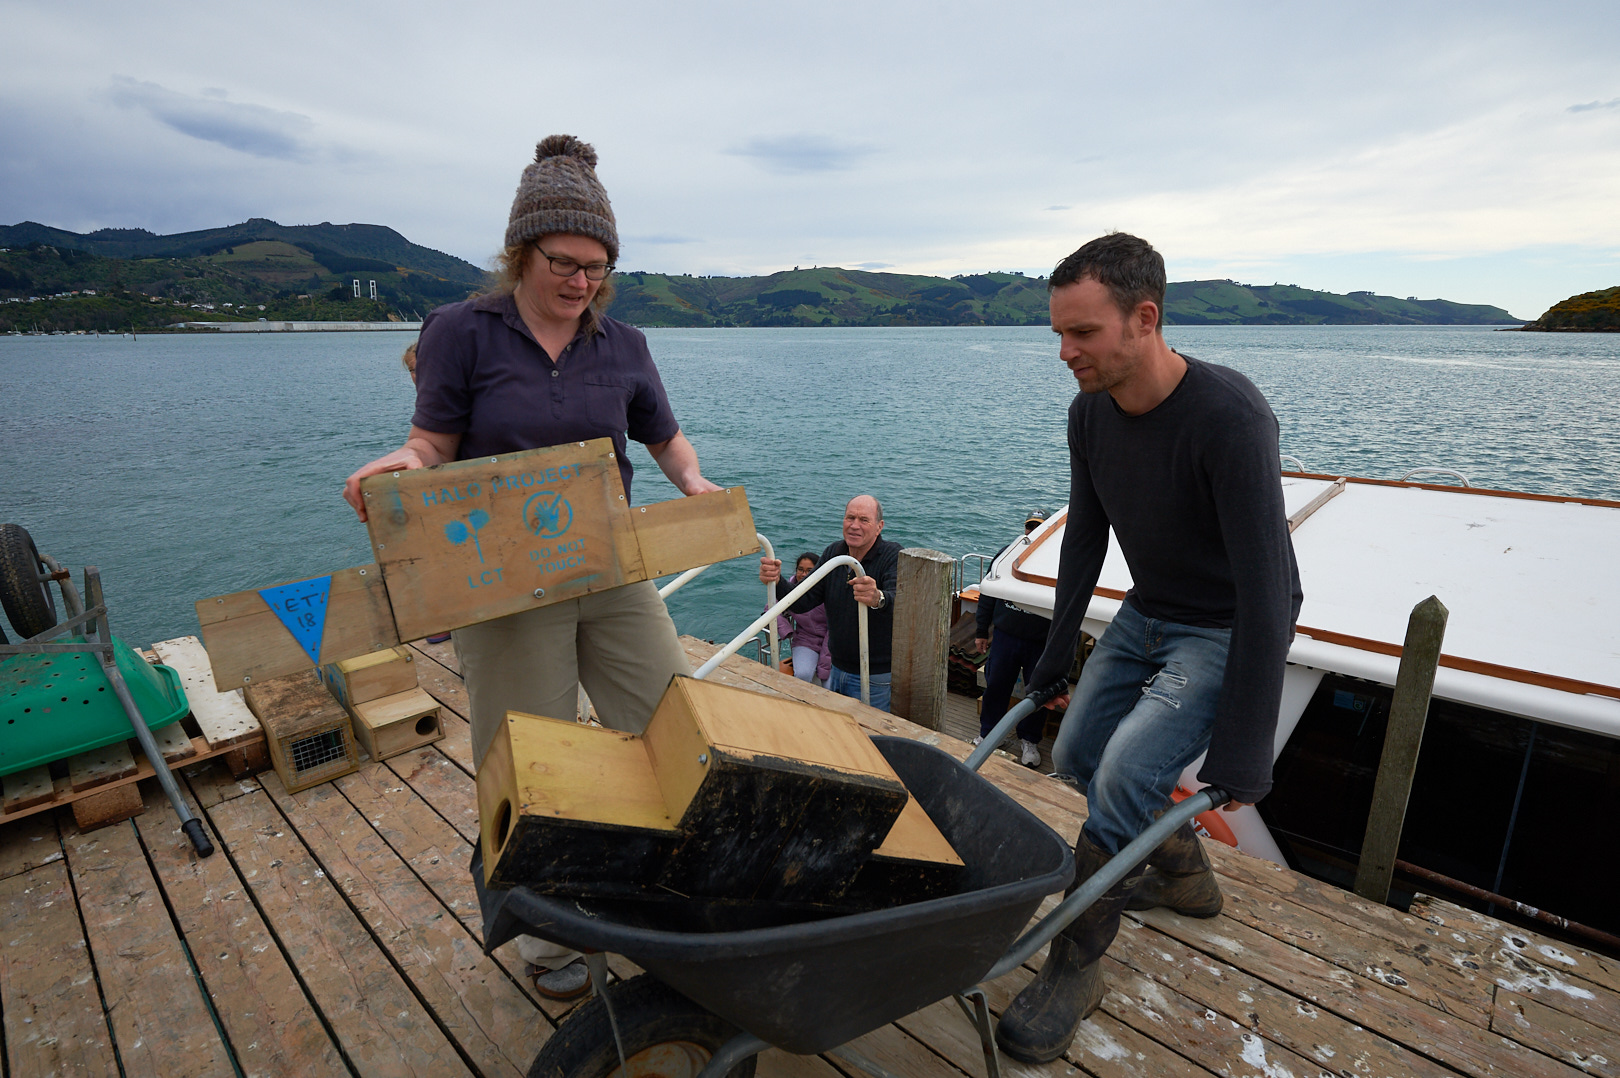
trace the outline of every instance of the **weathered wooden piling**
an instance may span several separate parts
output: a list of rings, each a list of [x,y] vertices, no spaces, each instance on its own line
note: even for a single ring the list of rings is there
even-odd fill
[[[1387,724],[1385,738],[1353,890],[1359,895],[1384,904],[1387,900],[1449,613],[1435,595],[1415,605],[1409,620]]]
[[[892,645],[891,713],[933,730],[939,730],[944,716],[954,559],[944,553],[924,548],[904,548],[900,553]]]

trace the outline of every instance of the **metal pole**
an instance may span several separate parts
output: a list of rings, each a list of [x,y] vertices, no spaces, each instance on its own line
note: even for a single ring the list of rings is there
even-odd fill
[[[766,665],[771,669],[776,669],[780,660],[780,652],[776,618],[772,618],[768,624],[770,659]],[[775,559],[774,548],[766,537],[756,531],[756,538],[762,549],[766,558]],[[774,607],[777,601],[777,583],[773,581],[765,585],[767,597],[766,609]]]
[[[207,857],[215,851],[200,820],[192,815],[144,719],[139,710],[117,665],[109,622],[104,613],[93,621],[93,634],[99,637],[100,660],[105,673],[126,713],[145,754],[181,822],[181,827],[199,856]],[[98,568],[85,567],[86,597],[92,607],[103,607],[103,596]]]
[[[1532,720],[1530,728],[1530,733],[1510,815],[1492,888],[1497,893],[1501,892],[1505,871],[1525,787],[1536,743],[1539,725]]]
[[[988,981],[998,978],[1018,967],[1054,938],[1109,889],[1144,860],[1175,830],[1198,814],[1227,803],[1231,798],[1226,792],[1213,787],[1206,788],[1167,809],[1158,820],[1099,869],[1013,946],[981,980]]]
[[[658,589],[659,596],[665,599],[698,575],[712,567],[712,563],[708,565],[697,566],[682,573],[671,581]]]
[[[1526,904],[1498,893],[1492,892],[1402,860],[1396,860],[1396,868],[1423,880],[1490,904],[1511,910],[1518,914],[1550,925],[1570,933],[1583,936],[1611,949],[1620,950],[1620,937]]]
[[[868,607],[863,603],[857,602],[858,632],[860,652],[861,703],[870,706],[870,674],[869,649]]]
[[[965,764],[971,770],[976,771],[1021,720],[1068,688],[1067,679],[1060,680],[1040,690],[1027,693],[1024,699],[1008,711],[988,735],[983,738],[966,759]]]
[[[751,1034],[745,1032],[739,1033],[724,1044],[712,1057],[695,1078],[722,1078],[741,1062],[771,1047],[768,1043]]]
[[[821,579],[838,566],[849,565],[860,575],[866,575],[858,560],[847,555],[841,555],[827,560],[798,585],[695,671],[693,677],[699,679],[704,678],[751,639],[770,622],[805,594]],[[863,645],[862,654],[864,668],[866,651]],[[856,604],[864,611],[864,605]],[[864,626],[864,616],[861,620]]]
[[[1405,638],[1387,724],[1385,738],[1353,889],[1363,898],[1386,904],[1390,887],[1449,612],[1436,596],[1430,596],[1413,608]]]

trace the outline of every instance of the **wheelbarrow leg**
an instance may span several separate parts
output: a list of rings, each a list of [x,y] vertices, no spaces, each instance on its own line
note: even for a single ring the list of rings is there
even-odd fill
[[[590,978],[596,994],[601,999],[607,1014],[620,1064],[622,1074],[628,1076],[629,1072],[623,1046],[623,1042],[611,999],[607,990],[608,972],[605,953],[595,951],[586,953],[585,959]]]
[[[741,1062],[769,1048],[770,1044],[751,1034],[744,1032],[738,1034],[721,1047],[698,1074],[696,1078],[722,1078]]]
[[[982,1048],[986,1063],[988,1078],[1001,1078],[999,1059],[993,1033],[986,994],[981,986],[975,986],[955,996],[957,1002],[979,1033]],[[971,1010],[967,1002],[970,998],[972,1002]]]
[[[199,856],[208,857],[215,851],[201,821],[191,813],[167,765],[117,666],[109,624],[104,611],[92,621],[92,635],[98,638],[100,661],[104,671],[127,715],[145,754],[180,820],[182,828]],[[92,608],[103,607],[103,597],[98,569],[88,566],[85,570],[87,605]]]

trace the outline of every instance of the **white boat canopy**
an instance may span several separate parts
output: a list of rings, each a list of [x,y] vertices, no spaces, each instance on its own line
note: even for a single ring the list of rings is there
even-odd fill
[[[1432,594],[1450,610],[1435,696],[1620,738],[1620,502],[1285,472],[1282,481],[1305,598],[1289,663],[1393,685],[1411,609]],[[981,592],[1050,615],[1067,508],[997,558],[980,586]],[[1087,632],[1100,633],[1132,584],[1129,569],[1113,538],[1088,616]]]

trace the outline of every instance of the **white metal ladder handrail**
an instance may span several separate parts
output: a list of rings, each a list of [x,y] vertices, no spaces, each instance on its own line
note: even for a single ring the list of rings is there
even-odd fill
[[[657,590],[660,598],[666,598],[717,562],[688,569]],[[779,651],[779,638],[775,619],[771,619],[768,630],[772,667],[778,661]],[[756,538],[763,552],[764,557],[775,559],[774,549],[771,543],[763,534],[756,532]],[[766,585],[767,609],[776,604],[776,581]]]
[[[835,568],[845,565],[852,566],[859,576],[866,576],[860,562],[852,556],[841,555],[827,560],[779,601],[773,601],[769,608],[745,630],[703,664],[692,676],[703,679],[767,625],[772,626],[773,655],[775,642],[774,626],[776,618],[786,611],[815,584]],[[861,700],[863,704],[870,704],[870,690],[868,612],[865,604],[857,602],[858,628],[860,656]],[[767,586],[774,599],[774,584]]]

